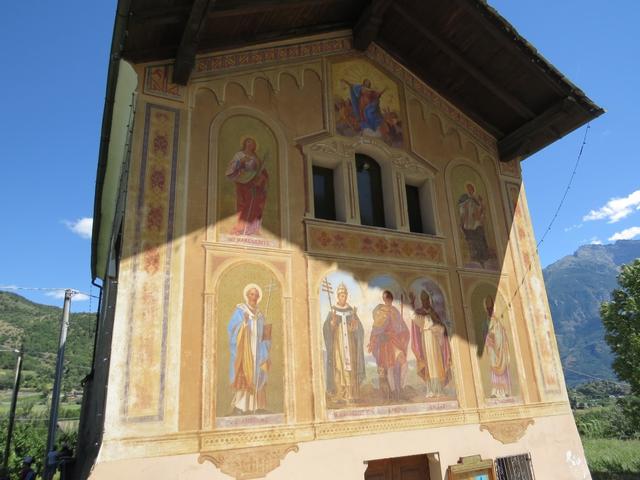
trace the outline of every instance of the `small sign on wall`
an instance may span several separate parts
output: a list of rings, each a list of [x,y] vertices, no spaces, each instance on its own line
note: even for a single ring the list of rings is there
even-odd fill
[[[493,460],[483,460],[479,454],[474,456],[462,457],[456,465],[449,466],[447,478],[449,480],[496,480],[496,477]]]

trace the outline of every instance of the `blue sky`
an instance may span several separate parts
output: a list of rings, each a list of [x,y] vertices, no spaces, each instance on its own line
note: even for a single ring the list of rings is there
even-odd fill
[[[90,241],[87,237],[89,221],[76,222],[92,216],[96,166],[108,60],[116,0],[51,2],[27,0],[8,3],[0,22],[0,48],[3,67],[0,77],[0,98],[4,113],[0,118],[0,222],[3,234],[0,238],[0,285],[42,288],[68,287],[98,295],[90,280]],[[551,63],[609,112],[592,123],[579,169],[563,208],[539,252],[544,266],[574,251],[580,245],[596,242],[609,243],[616,235],[640,237],[640,173],[636,141],[640,136],[635,115],[640,103],[640,40],[636,30],[640,17],[640,1],[618,0],[614,4],[593,0],[534,1],[489,0]],[[548,226],[570,177],[584,134],[584,127],[523,162],[524,175],[535,232],[539,239]],[[62,305],[58,291],[17,291],[38,302]],[[73,310],[96,310],[97,300],[76,298]]]

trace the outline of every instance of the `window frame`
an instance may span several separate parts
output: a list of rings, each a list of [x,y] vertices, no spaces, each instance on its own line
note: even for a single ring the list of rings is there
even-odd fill
[[[376,140],[362,138],[356,143],[340,137],[331,137],[304,145],[301,150],[305,153],[308,200],[305,217],[326,221],[333,221],[377,229],[381,228],[416,235],[428,235],[439,236],[438,219],[435,197],[434,179],[437,169],[424,160],[420,161],[403,150],[397,150],[381,145]],[[356,154],[365,155],[377,163],[380,167],[385,221],[385,227],[362,224],[360,216],[360,198],[357,185]],[[313,166],[333,169],[334,173],[334,186],[336,214],[336,220],[321,219],[315,215],[313,184]],[[419,191],[423,232],[411,232],[409,223],[406,184],[418,187]]]

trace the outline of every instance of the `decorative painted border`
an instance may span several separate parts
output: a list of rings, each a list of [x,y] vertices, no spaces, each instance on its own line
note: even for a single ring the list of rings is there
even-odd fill
[[[541,285],[544,285],[540,268],[535,242],[532,236],[531,224],[528,214],[528,210],[523,189],[523,185],[515,182],[505,181],[506,199],[508,207],[508,214],[512,220],[511,237],[514,244],[514,253],[516,268],[520,270],[521,294],[523,307],[535,349],[538,376],[546,395],[561,395],[563,381],[558,364],[557,349],[550,336],[545,336],[545,332],[555,337],[551,320],[551,316],[545,298],[538,299],[545,303],[543,307],[545,315],[543,318],[536,314],[533,307],[534,297],[531,277],[537,278]],[[553,359],[553,365],[547,365],[544,360],[542,351],[543,347],[548,350]],[[542,290],[540,296],[546,295],[546,291]],[[553,382],[548,382],[549,378]]]
[[[421,238],[405,238],[409,235],[392,231],[386,232],[349,230],[347,224],[333,225],[308,219],[306,221],[307,251],[311,253],[315,253],[352,258],[400,260],[438,265],[445,265],[444,243],[441,239]]]
[[[377,419],[338,421],[237,431],[190,432],[183,434],[169,434],[151,437],[132,437],[107,440],[103,443],[101,454],[104,460],[111,460],[127,458],[154,457],[205,452],[270,445],[307,442],[317,440],[384,433],[463,425],[480,425],[489,422],[498,422],[533,419],[572,414],[568,402],[545,403],[487,409],[471,409],[454,412],[445,412]]]
[[[491,153],[497,154],[497,148],[496,139],[480,127],[472,120],[406,68],[376,44],[372,43],[366,53],[368,57],[374,59],[377,63],[385,68],[391,73],[403,81],[405,87],[410,87],[423,96],[455,122],[462,126]]]
[[[167,349],[167,336],[170,290],[171,245],[173,240],[180,112],[176,109],[147,103],[145,114],[145,122],[137,198],[131,285],[128,319],[127,360],[122,410],[124,420],[130,422],[145,422],[162,420],[164,416],[164,396]],[[161,335],[159,349],[155,350],[156,345],[144,344],[144,351],[135,347],[133,343],[144,341],[135,333],[153,331],[148,325],[154,322],[161,318]],[[149,392],[157,383],[157,403],[154,408],[144,408],[145,411],[156,410],[154,414],[135,412],[140,407],[132,403],[141,396],[153,398],[154,394]],[[141,367],[135,362],[134,351],[138,354],[144,353],[145,382],[131,371]],[[158,368],[147,367],[157,364]],[[140,284],[142,292],[137,291]],[[151,378],[156,372],[157,378]]]
[[[521,172],[520,161],[517,159],[506,162],[498,161],[500,173],[501,175],[508,176],[519,179],[521,178]]]
[[[284,61],[307,59],[328,54],[343,52],[350,50],[352,45],[351,36],[339,38],[319,40],[296,44],[259,48],[254,50],[210,55],[197,58],[195,67],[192,76],[194,78],[210,75],[240,68],[269,65]]]
[[[184,97],[184,87],[174,83],[171,80],[173,73],[173,65],[166,64],[164,65],[153,65],[145,67],[145,74],[143,92],[147,94],[169,99],[174,100],[182,101]]]

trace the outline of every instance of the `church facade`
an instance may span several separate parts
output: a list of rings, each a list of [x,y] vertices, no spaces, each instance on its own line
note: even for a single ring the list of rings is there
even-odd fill
[[[93,258],[94,276],[104,280],[94,371],[85,394],[77,477],[101,479],[134,472],[156,479],[427,478],[590,478],[581,444],[570,410],[520,171],[520,161],[531,152],[511,150],[465,106],[445,96],[375,37],[363,48],[360,27],[300,35],[197,53],[186,79],[179,79],[180,57],[116,62],[107,128],[110,133],[101,158]]]

